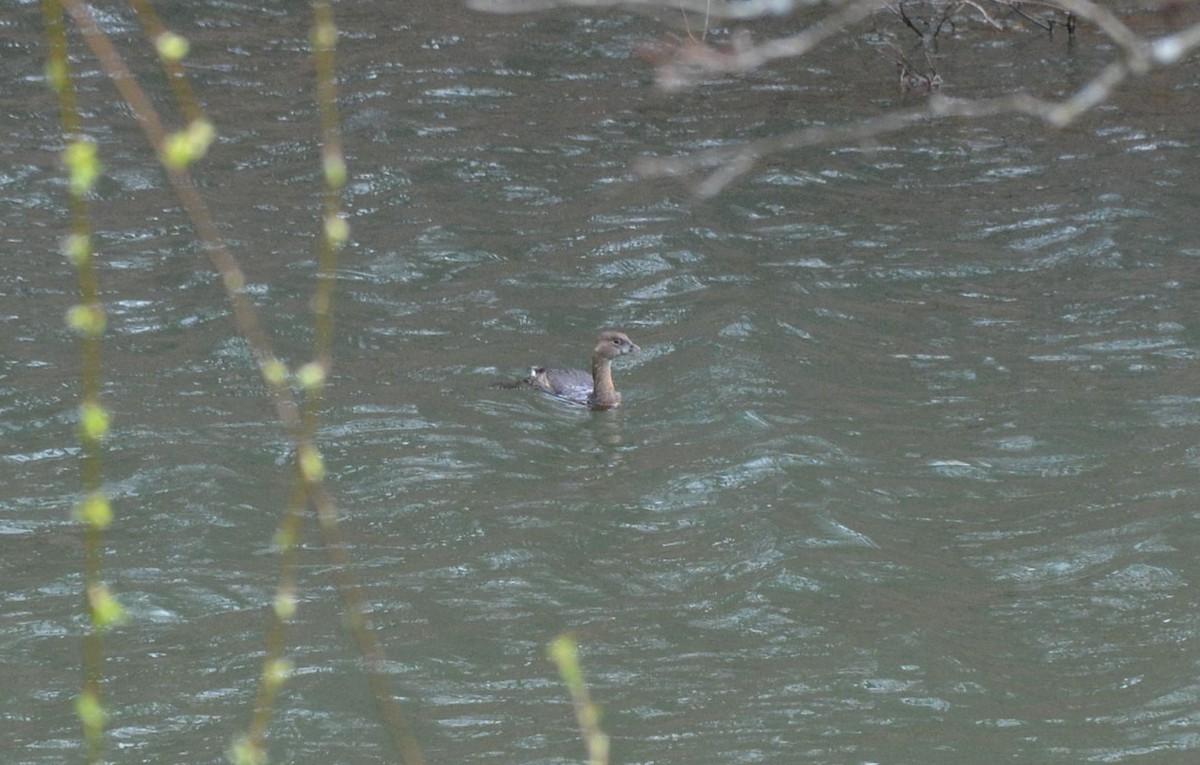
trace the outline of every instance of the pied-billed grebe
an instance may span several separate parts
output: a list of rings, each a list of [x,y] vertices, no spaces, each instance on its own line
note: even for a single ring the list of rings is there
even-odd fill
[[[599,337],[593,350],[591,374],[579,369],[538,367],[532,368],[528,377],[511,383],[499,383],[498,387],[530,387],[559,398],[597,410],[606,410],[620,406],[620,397],[614,386],[611,367],[612,359],[641,349],[623,333],[615,331],[604,331]]]

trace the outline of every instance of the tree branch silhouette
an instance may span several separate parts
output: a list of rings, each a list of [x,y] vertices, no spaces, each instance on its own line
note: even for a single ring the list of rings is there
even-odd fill
[[[1045,0],[1036,3],[1013,0],[929,0],[932,14],[923,30],[908,12],[908,4],[883,5],[875,0],[844,0],[818,5],[808,2],[738,0],[639,0],[631,3],[606,0],[470,0],[471,7],[492,12],[524,12],[559,7],[622,7],[696,13],[733,21],[819,8],[819,14],[798,33],[755,43],[746,34],[732,33],[729,43],[719,46],[691,36],[687,40],[653,46],[649,58],[656,64],[658,88],[668,91],[685,90],[715,76],[744,74],[773,61],[805,56],[859,22],[882,13],[893,15],[921,38],[920,46],[930,46],[956,13],[976,13],[989,27],[1000,27],[999,14],[1005,10],[1022,19],[1037,22],[1029,13],[1030,6],[1066,16],[1066,27],[1072,36],[1080,20],[1093,26],[1114,44],[1114,57],[1092,79],[1061,100],[1046,100],[1023,91],[989,99],[958,99],[935,93],[941,80],[935,71],[918,72],[903,54],[880,51],[900,66],[902,82],[908,72],[912,87],[922,86],[931,95],[922,107],[897,110],[851,124],[813,127],[730,146],[665,158],[642,158],[634,166],[643,177],[675,177],[688,181],[692,191],[700,197],[711,197],[751,171],[768,156],[804,147],[851,142],[864,143],[922,122],[953,118],[979,119],[1006,114],[1028,115],[1053,128],[1063,128],[1106,101],[1126,82],[1156,69],[1176,65],[1200,46],[1200,23],[1156,38],[1147,38],[1134,31],[1106,6],[1090,0]],[[1055,27],[1053,20],[1037,25],[1051,34]]]

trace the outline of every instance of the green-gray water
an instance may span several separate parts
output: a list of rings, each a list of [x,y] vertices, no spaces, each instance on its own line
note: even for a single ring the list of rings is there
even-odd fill
[[[405,706],[430,763],[566,763],[583,759],[570,706],[543,648],[560,629],[575,629],[618,763],[983,763],[1178,762],[1200,746],[1197,477],[1200,445],[1196,70],[1190,66],[1134,83],[1110,105],[1061,133],[1018,118],[926,124],[866,146],[836,146],[781,155],[714,200],[695,202],[675,182],[636,180],[631,162],[817,123],[842,124],[919,100],[896,92],[895,73],[863,29],[809,58],[665,97],[634,48],[665,33],[656,20],[614,12],[491,17],[438,3],[359,2],[339,5],[341,98],[352,181],[345,199],[354,236],[340,263],[337,360],[321,437],[350,548]],[[104,464],[118,519],[106,537],[105,575],[133,618],[106,638],[112,762],[217,762],[249,716],[278,563],[269,544],[286,500],[289,453],[212,274],[112,87],[82,55],[82,101],[107,169],[94,205],[108,322],[104,399],[116,416]],[[21,2],[7,20],[0,116],[0,227],[0,475],[0,737],[7,763],[77,762],[81,551],[68,511],[77,493],[76,346],[61,317],[73,300],[74,275],[56,250],[65,222],[56,104],[40,81],[44,52],[37,6]],[[169,10],[167,22],[192,40],[191,71],[222,137],[197,172],[284,358],[305,360],[320,179],[304,5],[197,2]],[[301,609],[288,634],[297,673],[281,697],[270,746],[277,763],[391,762],[311,524],[302,558]],[[1112,53],[1088,28],[1073,45],[1030,32],[999,36],[967,23],[941,46],[946,91],[984,97],[1025,82],[1051,96],[1082,85]],[[598,328],[625,329],[644,351],[615,371],[626,405],[613,413],[590,414],[526,392],[488,388],[536,363],[583,365]],[[104,22],[143,71],[152,71],[131,21],[119,14]]]

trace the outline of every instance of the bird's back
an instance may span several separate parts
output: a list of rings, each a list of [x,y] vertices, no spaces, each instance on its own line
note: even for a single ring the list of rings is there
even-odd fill
[[[588,404],[593,388],[592,375],[580,369],[566,368],[550,368],[540,367],[532,369],[526,382],[532,387],[558,397],[582,404]]]

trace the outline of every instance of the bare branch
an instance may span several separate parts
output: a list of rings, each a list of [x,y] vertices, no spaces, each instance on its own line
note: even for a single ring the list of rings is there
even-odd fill
[[[926,108],[894,112],[843,126],[816,126],[788,134],[674,158],[646,158],[636,162],[636,170],[646,177],[679,177],[713,170],[692,189],[700,197],[711,197],[748,172],[764,157],[782,152],[819,145],[859,143],[902,130],[923,121],[956,117],[981,118],[1005,114],[1025,114],[1059,128],[1069,125],[1082,115],[1108,99],[1119,85],[1152,63],[1163,66],[1176,62],[1200,47],[1200,28],[1199,24],[1130,52],[1129,58],[1113,61],[1070,97],[1062,101],[1048,101],[1023,93],[982,100],[955,99],[932,94]]]
[[[720,48],[701,43],[677,46],[656,57],[660,61],[658,83],[664,90],[673,91],[693,86],[707,76],[720,73],[739,73],[751,71],[774,60],[805,55],[827,40],[843,31],[844,27],[868,16],[879,7],[870,0],[851,0],[797,34],[768,41],[758,45],[751,44],[746,35],[735,35],[730,45]]]
[[[1174,64],[1200,46],[1200,23],[1176,34],[1156,40],[1151,44],[1151,55],[1154,63],[1160,66],[1168,66]]]
[[[700,40],[644,46],[642,52],[658,66],[658,84],[666,91],[689,87],[714,74],[743,73],[779,59],[803,56],[853,24],[881,11],[890,11],[927,44],[964,8],[974,9],[991,28],[1002,26],[984,6],[988,3],[1014,12],[1050,31],[1054,24],[1041,24],[1022,9],[1033,5],[1067,14],[1067,28],[1073,35],[1077,19],[1095,25],[1121,52],[1086,84],[1063,101],[1046,101],[1024,92],[987,100],[957,100],[933,94],[924,108],[885,114],[849,125],[812,127],[792,133],[680,157],[641,159],[636,169],[645,176],[684,176],[707,173],[694,190],[701,196],[711,196],[748,172],[766,155],[810,146],[865,141],[907,128],[917,122],[955,117],[980,118],[1000,114],[1025,114],[1060,129],[1110,98],[1116,88],[1133,76],[1140,76],[1153,67],[1173,65],[1200,47],[1200,24],[1154,41],[1137,34],[1105,6],[1093,0],[930,0],[937,21],[919,25],[901,2],[894,5],[874,0],[832,0],[823,16],[796,34],[755,44],[746,33],[734,33],[727,44],[718,47]],[[622,7],[684,10],[726,19],[788,13],[796,6],[814,6],[816,0],[533,0],[467,0],[473,8],[498,12],[532,11],[556,7]],[[926,52],[929,73],[921,72],[903,53],[879,52],[900,67],[902,84],[934,92],[941,81]]]
[[[985,9],[978,3],[973,0],[966,0],[964,4],[973,7],[982,16],[986,24],[995,29],[1002,29],[1001,24],[991,17]]]
[[[881,48],[877,50],[880,55],[892,61],[898,68],[902,91],[922,90],[928,93],[932,92],[940,87],[942,81],[933,64],[927,47],[921,46],[927,66],[927,72],[921,71],[904,53],[897,44],[889,44],[887,49]]]
[[[1053,33],[1053,22],[1044,22],[1026,13],[1023,7],[1024,3],[1017,0],[1004,0],[1003,5],[1008,8],[1014,14],[1049,33]]]
[[[753,168],[764,156],[805,147],[835,143],[857,143],[900,130],[930,118],[932,112],[926,108],[888,113],[874,118],[836,127],[816,126],[785,135],[766,138],[737,146],[714,149],[676,158],[643,158],[636,163],[635,170],[646,176],[685,176],[707,168],[718,168],[694,190],[701,197],[713,196],[730,183]]]
[[[919,29],[916,25],[910,18],[905,10],[903,1],[897,4],[895,12],[909,29],[913,31],[917,36],[923,40],[925,36],[925,31]]]
[[[768,16],[781,16],[789,14],[799,6],[818,5],[823,0],[741,0],[734,2],[727,0],[658,0],[468,0],[467,5],[474,10],[503,14],[536,12],[565,7],[624,7],[660,10],[681,10],[724,19],[750,19]]]
[[[1139,61],[1146,56],[1145,39],[1135,33],[1106,7],[1089,0],[1051,0],[1044,5],[1062,10],[1096,25],[1115,43],[1122,48],[1131,65],[1138,74],[1145,71],[1135,64],[1135,57]]]
[[[658,81],[661,88],[670,91],[687,88],[714,74],[747,72],[777,59],[798,57],[806,54],[840,32],[846,27],[880,10],[878,3],[870,0],[845,0],[825,16],[797,34],[756,44],[747,44],[744,38],[735,38],[733,45],[721,48],[700,44],[678,46],[668,55],[657,56],[660,66]],[[1037,4],[1061,10],[1094,23],[1122,49],[1134,73],[1143,73],[1150,63],[1146,41],[1131,30],[1107,9],[1089,0],[1050,0]],[[925,41],[933,38],[950,19],[951,13],[966,4],[980,11],[988,23],[996,27],[996,23],[976,2],[948,4],[932,30],[921,30],[900,4],[890,10]],[[518,3],[533,2],[553,5],[602,4],[608,0],[509,0]],[[666,7],[677,0],[641,0],[640,5]],[[996,0],[1002,5],[1020,10],[1015,0]],[[681,0],[686,7],[699,6],[703,0]],[[720,15],[729,3],[719,3],[713,6],[717,10],[714,15]],[[754,0],[733,5],[751,4]]]

